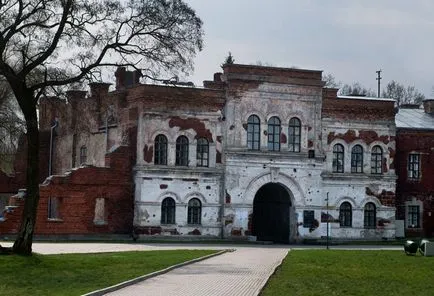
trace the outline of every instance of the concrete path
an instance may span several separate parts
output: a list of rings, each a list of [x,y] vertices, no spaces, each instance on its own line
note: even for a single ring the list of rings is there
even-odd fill
[[[122,295],[135,296],[150,295],[154,296],[209,295],[224,295],[239,296],[243,295],[250,296],[258,294],[276,268],[281,262],[288,252],[288,248],[250,248],[246,247],[196,263],[173,270],[167,273],[144,281],[139,283],[108,294],[112,296]]]

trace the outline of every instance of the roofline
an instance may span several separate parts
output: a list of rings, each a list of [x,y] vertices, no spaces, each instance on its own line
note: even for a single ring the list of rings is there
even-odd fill
[[[394,99],[386,98],[371,97],[361,96],[346,96],[338,95],[337,98],[340,99],[352,99],[359,100],[376,101],[381,101],[396,102]]]
[[[237,64],[233,63],[235,64],[224,64],[223,67],[228,67],[233,66],[245,68],[271,69],[287,71],[295,71],[313,73],[321,73],[324,71],[322,70],[305,69],[299,68],[285,67],[265,66],[257,65]]]

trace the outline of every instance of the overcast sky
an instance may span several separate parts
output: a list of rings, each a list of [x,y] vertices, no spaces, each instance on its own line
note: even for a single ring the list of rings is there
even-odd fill
[[[377,91],[376,71],[382,69],[382,86],[393,80],[408,85],[413,85],[428,97],[432,98],[431,89],[434,83],[434,1],[430,0],[359,0],[216,0],[186,0],[204,22],[205,38],[205,48],[195,59],[195,70],[191,77],[185,78],[201,86],[203,80],[211,80],[214,72],[222,71],[220,66],[230,50],[236,63],[255,64],[259,61],[275,66],[286,67],[294,66],[301,68],[320,70],[334,75],[338,81],[345,83],[359,82],[367,87]]]

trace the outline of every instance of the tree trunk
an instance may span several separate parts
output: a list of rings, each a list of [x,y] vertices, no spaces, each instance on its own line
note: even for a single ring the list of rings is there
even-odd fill
[[[17,254],[28,255],[32,255],[32,246],[33,238],[36,222],[36,216],[39,199],[39,131],[36,110],[36,106],[32,105],[23,113],[26,121],[28,149],[27,156],[27,167],[26,190],[25,200],[21,223],[20,230],[13,246],[13,252]],[[31,104],[32,98],[23,98]]]

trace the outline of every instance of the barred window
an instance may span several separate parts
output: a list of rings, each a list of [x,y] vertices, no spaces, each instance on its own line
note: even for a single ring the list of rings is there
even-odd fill
[[[260,121],[259,117],[255,115],[251,115],[248,119],[247,126],[247,141],[248,149],[251,150],[259,150],[260,148]]]
[[[408,178],[411,179],[415,180],[419,180],[421,176],[420,175],[420,154],[418,154],[410,153],[408,159]]]
[[[176,158],[175,165],[180,166],[188,166],[188,157],[189,151],[188,147],[189,145],[188,138],[184,136],[179,136],[176,141]]]
[[[199,138],[197,141],[197,166],[200,167],[208,167],[209,165],[209,143],[207,139],[203,138]]]
[[[339,215],[340,225],[342,227],[351,227],[352,225],[352,208],[350,203],[349,202],[345,202],[341,204],[340,209]]]
[[[279,118],[277,117],[271,117],[268,122],[268,150],[271,151],[280,151],[280,141],[281,123]]]
[[[371,229],[376,227],[376,208],[375,204],[371,203],[367,203],[365,206],[364,211],[364,228]]]
[[[359,145],[357,145],[353,147],[351,153],[351,173],[362,173],[363,171],[363,148]]]
[[[167,165],[167,144],[168,142],[166,136],[159,134],[161,135],[156,136],[154,143],[155,150],[154,155],[154,164],[159,165]]]
[[[344,147],[340,144],[335,144],[333,148],[333,172],[338,173],[343,173],[344,171]]]
[[[382,164],[383,152],[381,147],[379,146],[375,146],[372,148],[371,155],[371,174],[381,174],[383,173],[382,168]]]
[[[294,152],[300,152],[301,140],[301,123],[299,119],[294,117],[290,119],[289,124],[288,135],[289,151]]]
[[[199,199],[195,198],[192,198],[188,203],[188,224],[201,224],[201,203]]]
[[[168,197],[163,200],[161,208],[161,224],[175,224],[175,215],[176,207],[174,199]]]

